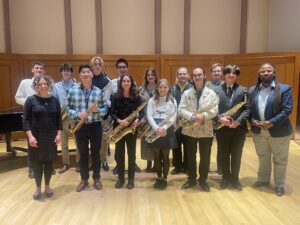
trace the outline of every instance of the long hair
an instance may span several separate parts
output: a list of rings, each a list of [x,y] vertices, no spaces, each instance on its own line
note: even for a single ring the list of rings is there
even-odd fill
[[[174,99],[172,96],[171,91],[171,86],[168,80],[166,79],[161,79],[157,82],[155,90],[154,99],[157,102],[158,101],[160,96],[159,93],[158,88],[159,90],[159,86],[161,83],[165,83],[169,88],[169,90],[166,96],[166,102],[168,102],[169,98],[173,103]]]
[[[123,98],[124,98],[124,90],[122,86],[122,82],[124,78],[125,76],[126,78],[126,76],[130,78],[131,84],[129,91],[129,95],[130,99],[132,99],[136,98],[138,94],[137,95],[137,90],[136,85],[131,75],[127,74],[124,74],[123,76],[122,74],[118,83],[118,88],[117,93],[118,97]]]
[[[275,84],[274,90],[275,92],[275,101],[273,105],[276,113],[280,111],[281,105],[281,100],[279,84],[277,80],[276,79],[276,70],[275,65],[274,65],[270,63],[265,63],[260,66],[260,67],[257,74],[258,74],[257,81],[254,90],[251,95],[250,97],[250,101],[253,106],[255,103],[256,98],[259,92],[261,83],[262,83],[260,76],[261,70],[263,66],[268,65],[272,67],[273,69],[273,80]]]
[[[158,80],[158,76],[156,70],[153,68],[148,68],[145,73],[144,78],[144,82],[143,87],[146,88],[149,83],[147,79],[147,74],[150,72],[154,74],[155,80],[155,84],[157,84]]]
[[[33,81],[31,86],[33,90],[36,90],[34,91],[38,92],[39,81],[42,79],[44,79],[46,82],[48,86],[50,92],[51,91],[52,91],[54,86],[54,82],[52,78],[50,76],[46,75],[39,75],[35,77]]]

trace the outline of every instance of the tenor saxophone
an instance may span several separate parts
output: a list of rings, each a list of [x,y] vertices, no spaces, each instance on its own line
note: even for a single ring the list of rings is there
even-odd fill
[[[119,124],[114,129],[109,132],[108,133],[108,138],[110,141],[110,143],[114,143],[118,142],[121,138],[125,136],[126,134],[134,132],[135,130],[132,125],[126,126]],[[131,124],[138,115],[141,110],[142,110],[147,103],[148,102],[144,102],[125,119]]]

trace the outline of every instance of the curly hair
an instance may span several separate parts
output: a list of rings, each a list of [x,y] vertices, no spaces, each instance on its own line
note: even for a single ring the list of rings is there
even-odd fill
[[[32,85],[33,90],[37,91],[37,89],[39,85],[39,81],[42,79],[44,79],[46,81],[49,88],[49,91],[52,91],[54,86],[54,82],[52,78],[50,76],[46,75],[39,75],[35,77],[34,78]]]
[[[130,81],[131,81],[131,85],[129,91],[129,95],[131,100],[132,99],[136,98],[138,94],[137,92],[137,88],[135,82],[132,77],[132,76],[128,74],[123,74],[125,75],[121,75],[120,80],[118,82],[118,89],[117,93],[118,97],[124,98],[124,90],[122,86],[122,82],[125,76],[129,77]]]

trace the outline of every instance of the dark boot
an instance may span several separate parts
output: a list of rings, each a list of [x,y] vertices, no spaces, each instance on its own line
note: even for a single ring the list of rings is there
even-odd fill
[[[147,173],[151,173],[152,171],[152,161],[147,161],[147,165],[146,170]]]

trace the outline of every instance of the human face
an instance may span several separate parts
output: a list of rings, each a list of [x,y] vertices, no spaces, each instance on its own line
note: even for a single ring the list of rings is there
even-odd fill
[[[150,70],[147,74],[147,80],[149,84],[155,84],[155,74],[151,71]]]
[[[40,94],[48,94],[49,88],[47,81],[44,79],[40,79],[37,86],[37,92]]]
[[[121,62],[119,63],[118,63],[117,67],[117,71],[120,76],[128,73],[128,68],[125,63]]]
[[[193,70],[193,80],[197,88],[198,87],[202,87],[204,83],[205,78],[206,80],[206,75],[205,75],[203,70],[201,68],[197,68]]]
[[[67,81],[71,79],[72,75],[72,72],[69,70],[62,70],[62,72],[61,72],[63,80]]]
[[[161,97],[166,96],[170,89],[170,87],[168,86],[166,82],[161,82],[158,87],[158,92],[160,96]]]
[[[222,72],[222,68],[219,66],[217,66],[213,68],[211,72],[211,76],[212,80],[218,80],[218,82],[221,78]]]
[[[94,60],[94,63],[92,64],[92,68],[95,75],[99,75],[101,72],[103,68],[103,65],[99,59]]]
[[[91,82],[92,80],[93,75],[90,69],[88,68],[83,68],[80,72],[80,78],[83,84],[84,83]]]
[[[227,86],[231,86],[235,83],[237,79],[237,74],[233,71],[228,72],[230,73],[225,74],[225,81],[227,85]]]
[[[125,91],[129,91],[129,90],[131,86],[131,81],[129,76],[124,76],[122,80],[122,87]]]
[[[259,71],[259,75],[263,85],[268,86],[273,81],[274,77],[274,69],[272,65],[268,64],[264,64],[260,69]]]
[[[178,83],[182,84],[186,84],[188,82],[189,76],[188,72],[186,68],[182,68],[178,69],[177,73]]]
[[[44,75],[45,74],[44,67],[40,65],[37,64],[33,66],[35,67],[32,68],[32,72],[35,77],[39,75]]]

